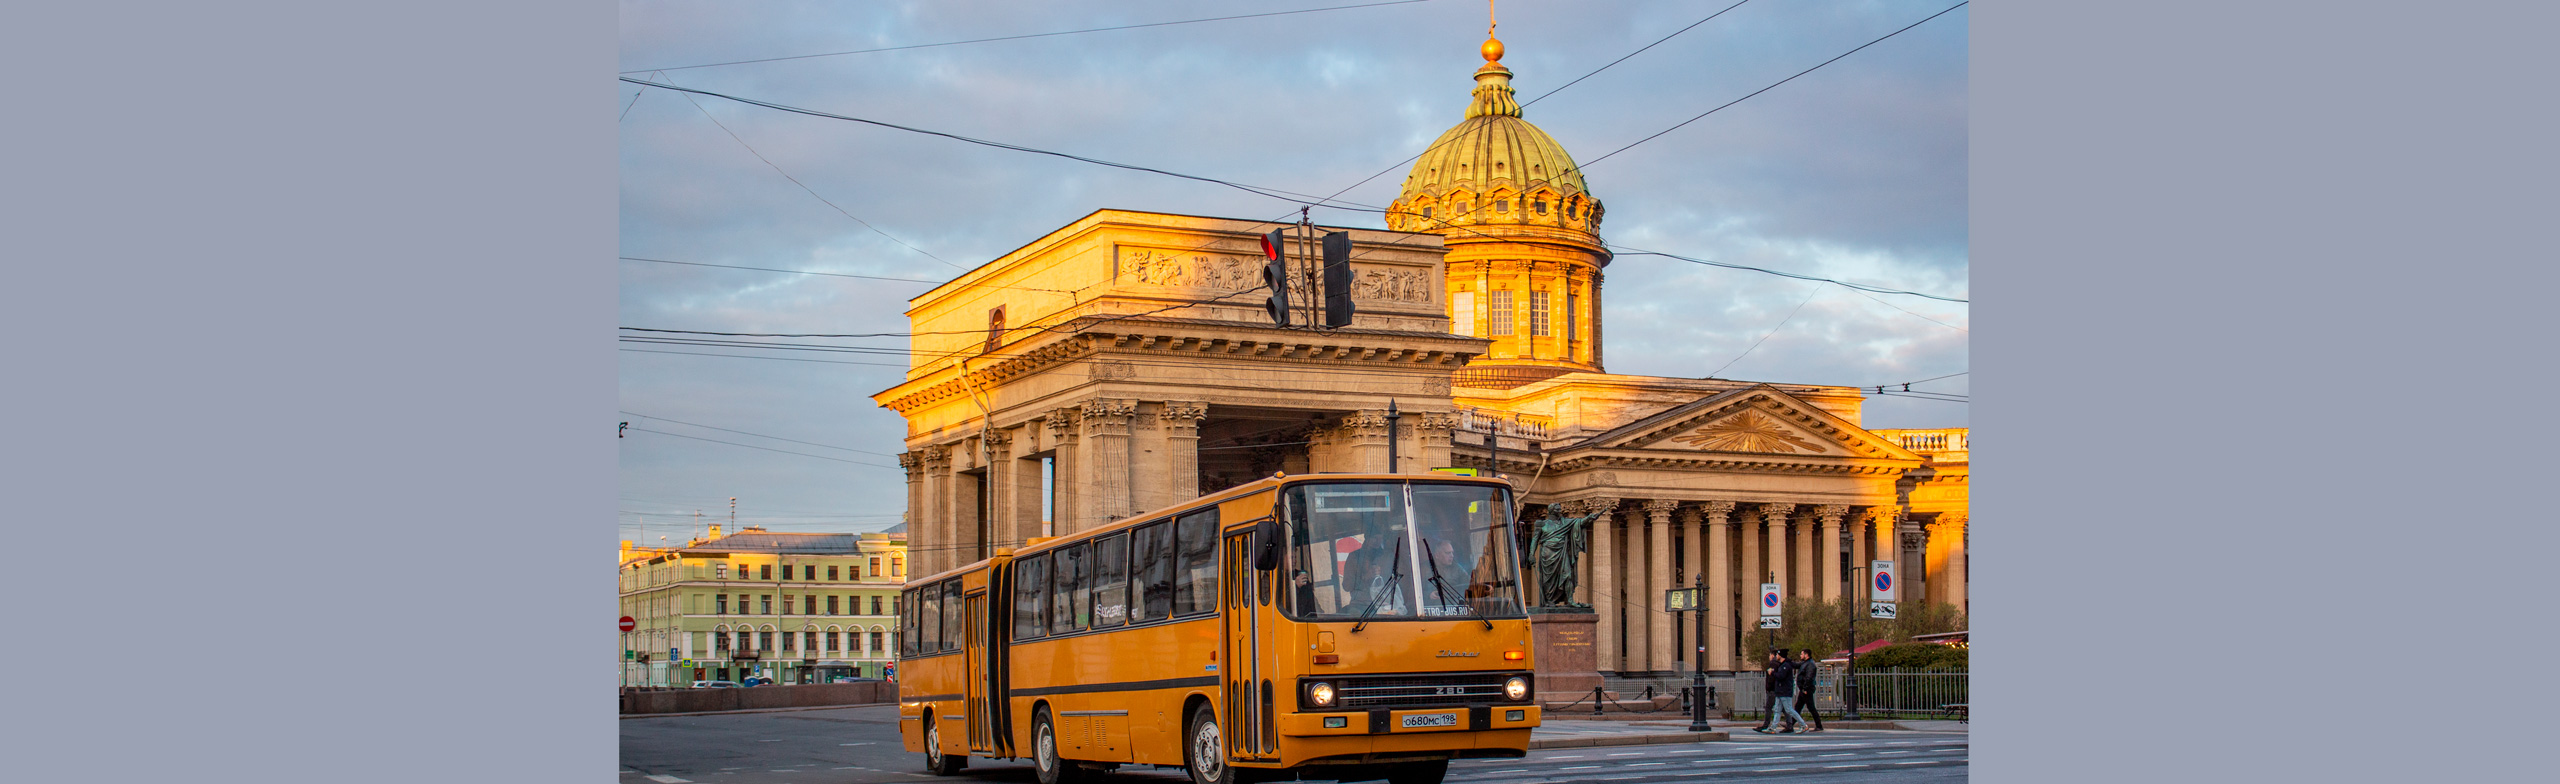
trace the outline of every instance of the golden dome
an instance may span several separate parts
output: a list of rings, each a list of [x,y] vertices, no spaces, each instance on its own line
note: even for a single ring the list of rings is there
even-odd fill
[[[1521,118],[1522,110],[1510,84],[1511,72],[1496,59],[1502,51],[1499,41],[1489,39],[1483,48],[1489,62],[1475,72],[1476,86],[1465,120],[1441,135],[1413,165],[1386,217],[1390,228],[1405,231],[1434,231],[1454,226],[1485,225],[1543,226],[1592,235],[1594,245],[1601,211],[1569,153],[1549,135]]]

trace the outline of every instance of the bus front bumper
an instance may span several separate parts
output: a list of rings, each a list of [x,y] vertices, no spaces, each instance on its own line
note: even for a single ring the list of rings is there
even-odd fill
[[[1540,725],[1541,709],[1535,705],[1497,705],[1418,709],[1380,709],[1361,712],[1290,713],[1279,716],[1279,729],[1282,735],[1301,737],[1342,736],[1425,735],[1455,732],[1477,732],[1493,730],[1518,730],[1525,731]]]

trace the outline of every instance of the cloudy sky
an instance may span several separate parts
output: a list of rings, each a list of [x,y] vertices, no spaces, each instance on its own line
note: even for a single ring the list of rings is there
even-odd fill
[[[1266,17],[703,67],[687,66],[1359,4],[1378,0],[624,3],[621,66],[628,76],[815,110],[1306,193],[1329,194],[1386,170],[1341,197],[1373,206],[1392,200],[1406,160],[1462,118],[1485,30],[1484,2],[1437,0]],[[1967,300],[1967,9],[1955,11],[1595,164],[1594,160],[1946,9],[1952,2],[1753,0],[1528,107],[1524,115],[1572,151],[1608,212],[1602,235],[1611,244]],[[1296,205],[1243,191],[614,82],[619,120],[622,257],[941,282],[1101,207],[1274,220]],[[882,348],[882,353],[817,353],[621,344],[621,539],[681,541],[738,504],[738,521],[781,531],[870,531],[896,524],[903,510],[902,419],[868,399],[901,379],[903,337],[806,342]],[[1872,386],[1968,371],[1968,305],[1625,254],[1607,268],[1606,355],[1611,372]],[[751,333],[903,333],[905,300],[932,284],[618,260],[621,327]],[[1501,0],[1499,36],[1524,103],[1731,5],[1733,0],[1625,3]],[[1865,405],[1866,427],[1967,426],[1967,403],[1882,396]],[[1318,208],[1318,223],[1381,228],[1377,214]],[[1967,376],[1912,387],[1963,396]]]

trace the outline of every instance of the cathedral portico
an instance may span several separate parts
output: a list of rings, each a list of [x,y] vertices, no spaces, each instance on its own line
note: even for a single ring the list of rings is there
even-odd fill
[[[1333,331],[1273,327],[1261,304],[1259,233],[1272,225],[1217,218],[1102,211],[915,299],[909,314],[918,345],[906,381],[873,398],[907,417],[910,509],[922,539],[914,549],[921,574],[957,566],[1032,537],[1083,530],[1280,471],[1387,471],[1390,438],[1402,471],[1447,465],[1455,409],[1448,398],[1451,373],[1482,352],[1486,342],[1450,334],[1437,287],[1443,249],[1435,235],[1353,230],[1356,321]]]

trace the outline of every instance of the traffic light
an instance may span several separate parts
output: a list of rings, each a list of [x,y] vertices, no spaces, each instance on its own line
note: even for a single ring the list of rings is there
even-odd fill
[[[1261,237],[1262,247],[1266,257],[1266,264],[1263,275],[1265,284],[1271,291],[1266,307],[1275,325],[1285,327],[1290,326],[1289,279],[1289,272],[1285,254],[1287,227],[1282,227]]]
[[[1353,323],[1354,305],[1352,300],[1351,239],[1347,232],[1327,233],[1322,242],[1323,264],[1321,278],[1325,306],[1324,325],[1329,328],[1345,327]]]

